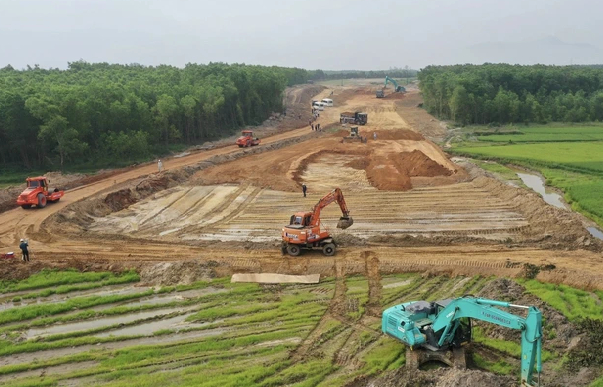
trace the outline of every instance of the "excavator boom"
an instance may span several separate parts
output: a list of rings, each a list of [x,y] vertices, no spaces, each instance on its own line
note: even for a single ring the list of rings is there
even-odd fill
[[[346,204],[344,199],[343,194],[340,188],[336,188],[328,194],[323,197],[319,201],[314,207],[312,212],[311,225],[315,226],[319,224],[320,220],[320,214],[322,209],[335,201],[339,204],[342,214],[342,216],[339,221],[337,225],[338,228],[345,229],[349,228],[353,223],[353,219],[349,215],[349,211]]]

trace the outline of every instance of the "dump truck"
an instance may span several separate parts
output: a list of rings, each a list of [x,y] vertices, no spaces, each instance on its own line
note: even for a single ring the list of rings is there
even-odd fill
[[[353,141],[358,141],[362,143],[366,143],[367,142],[367,138],[362,136],[359,134],[359,130],[357,126],[350,128],[350,132],[349,136],[346,136],[342,138],[342,143]]]
[[[343,124],[351,123],[357,125],[365,125],[368,121],[368,114],[363,112],[344,112],[340,114],[340,123]]]
[[[239,137],[236,141],[236,146],[237,144],[240,148],[245,147],[249,147],[253,146],[258,145],[260,144],[261,140],[253,135],[253,131],[249,130],[243,130],[242,133],[241,137]]]
[[[383,98],[385,97],[385,93],[383,89],[380,89],[376,91],[376,98]]]
[[[342,192],[340,188],[335,189],[320,199],[310,212],[297,212],[290,217],[290,223],[282,228],[282,240],[281,249],[283,254],[287,253],[292,256],[296,256],[300,255],[302,249],[310,250],[315,249],[320,249],[327,256],[333,256],[336,251],[336,244],[328,230],[321,228],[321,222],[320,215],[323,208],[334,202],[338,203],[341,209],[342,215],[337,224],[337,228],[346,229],[353,225],[353,220],[346,205]]]
[[[51,189],[48,187],[50,182],[45,176],[39,176],[37,177],[29,177],[26,179],[27,187],[17,198],[17,204],[24,209],[28,209],[35,205],[38,208],[44,208],[48,202],[58,202],[64,195],[64,191],[57,189],[59,188]]]

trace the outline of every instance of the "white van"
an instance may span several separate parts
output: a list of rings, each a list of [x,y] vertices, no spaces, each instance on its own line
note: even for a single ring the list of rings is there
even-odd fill
[[[324,106],[331,107],[333,106],[333,100],[331,99],[323,99],[320,101],[326,105]]]
[[[314,102],[313,104],[313,108],[317,110],[322,111],[324,110],[325,104],[322,102]]]

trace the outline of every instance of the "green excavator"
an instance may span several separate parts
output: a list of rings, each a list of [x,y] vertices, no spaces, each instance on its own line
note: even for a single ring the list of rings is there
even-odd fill
[[[413,348],[425,348],[423,361],[438,360],[458,367],[458,364],[451,364],[458,359],[465,361],[462,346],[471,340],[471,319],[480,320],[521,331],[521,386],[535,387],[540,385],[540,375],[542,368],[541,354],[542,338],[542,314],[536,307],[516,305],[506,302],[465,296],[457,299],[449,299],[432,302],[422,301],[411,301],[388,308],[382,313],[382,331],[386,334],[400,340],[410,347],[411,351],[407,351],[407,366],[415,367],[421,364],[418,351],[412,351]],[[502,310],[496,307],[522,308],[527,310],[527,316],[523,318]],[[534,377],[534,368],[539,376],[537,381]],[[453,355],[449,356],[452,349]]]
[[[384,85],[382,89],[376,91],[376,97],[379,98],[384,98],[385,96],[385,90],[387,87],[388,82],[393,84],[394,90],[394,91],[398,93],[405,93],[406,91],[405,87],[398,85],[398,83],[393,79],[388,76],[386,76]]]

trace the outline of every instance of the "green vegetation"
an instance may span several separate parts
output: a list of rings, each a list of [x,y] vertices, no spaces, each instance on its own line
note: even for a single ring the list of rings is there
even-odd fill
[[[590,383],[589,387],[603,387],[603,377],[600,377],[591,384]]]
[[[477,353],[473,353],[473,360],[476,366],[485,370],[495,373],[503,375],[512,375],[516,373],[519,369],[519,367],[516,367],[506,362],[505,360],[499,359],[495,361],[488,360],[479,354]]]
[[[345,281],[347,289],[346,296],[347,304],[347,315],[353,319],[358,319],[364,315],[365,306],[368,301],[368,292],[369,286],[366,277],[355,276],[353,277],[347,277]]]
[[[603,197],[599,194],[603,188],[603,141],[598,140],[603,136],[603,126],[598,124],[589,126],[563,126],[551,124],[547,126],[531,126],[511,131],[516,134],[491,135],[474,137],[474,133],[483,133],[483,129],[464,128],[464,142],[456,143],[450,151],[456,154],[484,160],[496,160],[499,164],[488,162],[476,162],[483,168],[500,174],[502,177],[517,181],[517,177],[511,177],[513,173],[495,165],[512,164],[538,170],[546,178],[546,184],[559,188],[564,192],[565,200],[571,204],[573,210],[577,211],[596,221],[599,225],[603,226]],[[553,141],[558,137],[559,141]]]
[[[551,122],[583,122],[603,120],[603,69],[588,67],[564,66],[523,66],[503,64],[485,64],[480,65],[430,66],[422,69],[418,76],[426,110],[441,118],[449,119],[462,124],[515,123],[532,122],[544,123]]]
[[[98,282],[93,288],[97,285],[102,286],[131,282],[136,282],[140,279],[137,273],[132,270],[116,275],[110,272],[81,272],[74,270],[59,271],[55,270],[44,269],[22,281],[0,281],[0,292],[3,293],[57,286],[88,282]],[[62,292],[71,291],[64,287],[61,292],[54,289],[47,289],[48,295]],[[85,285],[90,287],[90,284]]]
[[[520,178],[518,177],[517,172],[503,165],[493,162],[477,160],[474,160],[475,164],[476,164],[481,168],[496,175],[505,180],[510,181],[520,186],[525,186]]]
[[[368,299],[368,280],[361,275],[345,278],[346,300],[358,300],[346,308],[353,325],[346,317],[325,315],[337,283],[332,277],[316,285],[285,284],[276,286],[230,283],[228,277],[186,285],[166,287],[132,295],[98,297],[75,297],[53,304],[22,305],[0,312],[0,321],[13,321],[0,328],[0,356],[17,360],[0,367],[0,374],[15,378],[2,380],[6,386],[52,386],[79,382],[112,386],[281,386],[339,386],[404,367],[406,346],[399,341],[380,334],[380,320],[371,318],[358,321],[364,314],[363,306]],[[425,277],[412,273],[383,276],[381,304],[423,299],[439,299],[449,294],[477,293],[490,279],[486,277]],[[474,360],[477,366],[497,373],[515,375],[519,373],[516,362],[509,360],[519,358],[520,342],[491,339],[486,333],[487,327],[476,326],[473,334],[477,345],[492,351],[478,352]],[[566,287],[548,287],[535,281],[521,280],[522,284],[546,300],[568,296],[562,313],[594,314],[593,305],[600,301],[601,292],[589,293]],[[599,346],[600,320],[581,320],[585,324],[579,331],[598,331],[583,352],[560,358],[547,351],[543,351],[543,360],[558,367],[563,362],[582,364],[590,359],[583,356]],[[28,339],[27,329],[80,321],[85,324],[78,329]],[[35,287],[38,297],[61,286],[72,287],[97,285],[121,276],[88,277],[92,280],[57,286]],[[61,272],[51,272],[46,277],[38,275],[24,281],[6,285],[26,287],[38,284],[45,278],[49,284],[59,281]],[[113,315],[126,317],[117,322],[110,320],[97,325],[87,325],[93,318]],[[140,305],[121,305],[128,297],[142,297]],[[73,282],[77,272],[67,271],[64,276]],[[172,317],[178,317],[186,322],[171,325]],[[167,297],[167,303],[156,303],[154,297]],[[157,315],[146,313],[137,317],[137,312],[156,310]],[[36,376],[44,370],[48,372],[44,378]],[[33,318],[39,313],[46,313],[45,317]],[[120,331],[127,327],[136,331]],[[106,291],[107,284],[98,288]],[[201,289],[196,297],[194,289]]]
[[[273,113],[282,111],[282,93],[286,86],[306,82],[310,74],[304,69],[216,63],[205,65],[187,64],[184,69],[163,65],[155,67],[101,63],[92,64],[78,61],[69,63],[68,70],[33,68],[21,71],[8,66],[0,70],[0,150],[3,155],[0,168],[12,170],[31,171],[43,169],[53,165],[62,168],[94,168],[125,165],[148,159],[157,154],[229,135],[242,126],[259,124]]]
[[[70,299],[63,303],[49,304],[38,304],[28,305],[17,308],[8,309],[0,312],[0,324],[27,320],[39,317],[49,316],[77,309],[82,309],[105,304],[109,304],[138,298],[151,295],[154,293],[152,289],[147,291],[139,293],[122,295],[102,296],[79,297]]]
[[[601,307],[601,300],[603,300],[603,291],[589,292],[573,288],[565,285],[559,284],[544,283],[536,280],[526,280],[518,279],[517,281],[525,287],[527,291],[535,295],[557,310],[565,316],[571,321],[575,321],[582,318],[598,319],[599,320],[603,319],[603,310]]]

